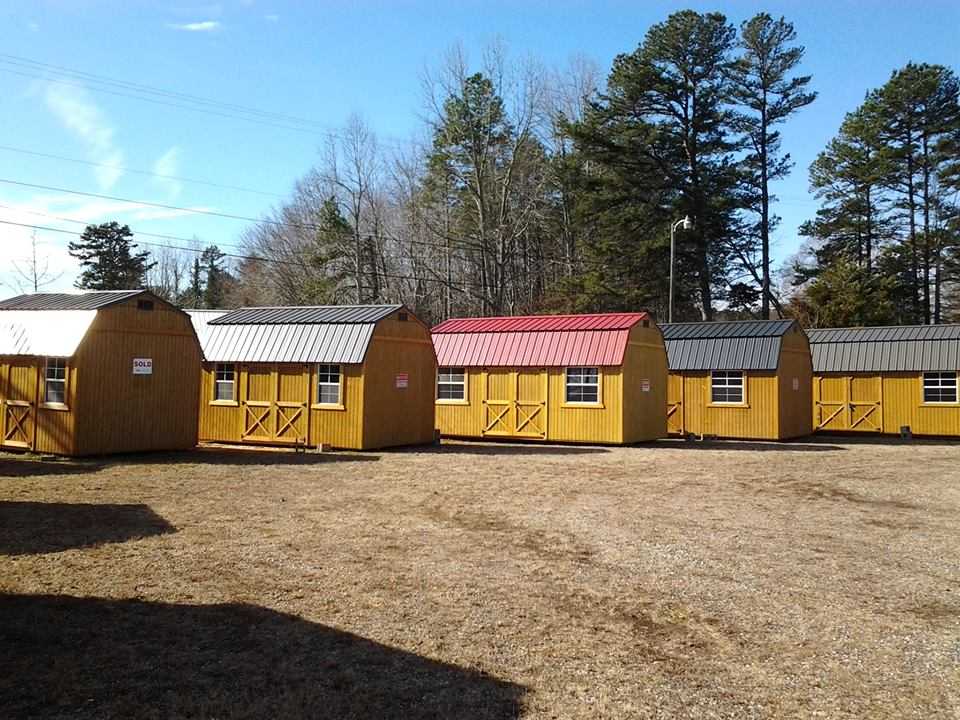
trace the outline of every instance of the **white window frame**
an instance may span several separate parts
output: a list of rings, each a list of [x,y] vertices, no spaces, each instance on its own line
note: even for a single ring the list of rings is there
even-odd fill
[[[437,403],[462,404],[468,402],[467,390],[468,382],[468,371],[466,367],[462,367],[447,366],[445,367],[438,367],[437,376],[435,399]],[[441,386],[452,389],[459,388],[460,392],[460,397],[441,397]],[[460,375],[460,380],[450,379]],[[443,379],[445,375],[447,379]]]
[[[320,407],[342,407],[342,382],[343,378],[342,367],[340,364],[327,363],[322,363],[316,365],[316,388],[314,405]],[[332,388],[336,388],[336,401],[324,400],[321,393],[323,388]],[[336,374],[336,381],[326,380],[321,380],[321,376],[328,378]]]
[[[958,373],[946,371],[947,372],[924,372],[921,377],[922,397],[923,404],[928,405],[957,405],[960,400],[960,389],[958,381]],[[928,399],[927,394],[928,389],[934,390],[942,394],[943,390],[953,390],[953,400],[934,400]],[[935,379],[930,376],[936,376],[935,382],[931,382]]]
[[[68,362],[68,358],[62,357],[46,357],[44,367],[44,380],[43,405],[49,407],[67,407],[67,384],[69,371]],[[50,386],[55,384],[60,385],[63,400],[50,400],[49,397]],[[51,366],[54,370],[62,372],[62,377],[50,377]]]
[[[595,366],[577,366],[565,368],[564,375],[564,404],[578,406],[600,406],[602,402],[601,379],[601,375],[600,368]],[[581,393],[585,387],[595,390],[596,394],[596,399],[592,400],[570,400],[570,390],[573,388],[581,388]],[[592,382],[583,382],[584,377],[583,371],[592,371],[593,375],[588,377]],[[575,381],[571,381],[571,371],[576,371],[581,380]]]
[[[741,406],[745,405],[747,400],[746,393],[746,376],[743,371],[729,370],[724,370],[720,371],[711,371],[710,378],[710,405]],[[720,400],[716,399],[715,390],[722,389],[728,395],[731,388],[738,388],[740,391],[740,400]],[[736,378],[739,378],[739,383],[731,383],[730,381]]]
[[[237,403],[236,388],[236,365],[233,363],[215,363],[214,369],[213,402],[228,403]],[[221,397],[221,387],[228,387],[230,388],[230,397]],[[229,379],[224,378],[229,374]]]

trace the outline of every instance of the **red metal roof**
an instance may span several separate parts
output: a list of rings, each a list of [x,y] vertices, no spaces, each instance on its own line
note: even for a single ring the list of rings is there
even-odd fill
[[[650,318],[647,313],[608,314],[454,319],[439,324],[433,331],[433,340],[439,365],[459,367],[535,367],[614,366],[622,364],[631,326]]]
[[[525,316],[450,319],[434,327],[432,333],[485,333],[539,331],[608,330],[626,330],[643,320],[650,319],[647,312],[634,312],[632,313],[618,313],[563,315]]]

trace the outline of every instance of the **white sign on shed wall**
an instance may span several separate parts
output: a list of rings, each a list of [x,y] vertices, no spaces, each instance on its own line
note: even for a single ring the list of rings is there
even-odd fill
[[[134,358],[133,360],[132,371],[134,375],[152,375],[153,365],[152,358]]]

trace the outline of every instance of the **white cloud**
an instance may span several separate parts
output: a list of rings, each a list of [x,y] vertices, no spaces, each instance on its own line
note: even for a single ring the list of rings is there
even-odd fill
[[[275,23],[279,21],[279,15],[275,14],[267,14],[263,16],[265,20],[272,23]]]
[[[156,184],[165,191],[169,199],[176,199],[180,194],[182,190],[182,183],[168,176],[176,176],[178,169],[180,151],[177,146],[173,146],[157,159],[153,166],[153,172],[159,176],[165,176],[155,178]]]
[[[219,21],[210,20],[186,23],[168,23],[167,26],[172,29],[190,32],[210,32],[218,30],[221,26]]]
[[[79,87],[57,84],[49,84],[46,90],[45,98],[47,106],[63,126],[81,140],[86,146],[88,154],[92,160],[100,164],[94,171],[101,190],[110,190],[123,174],[124,153],[114,145],[114,129],[104,114],[84,89]]]
[[[27,25],[28,29],[32,32],[37,32],[41,29],[38,23],[33,21],[31,21],[27,23]]]

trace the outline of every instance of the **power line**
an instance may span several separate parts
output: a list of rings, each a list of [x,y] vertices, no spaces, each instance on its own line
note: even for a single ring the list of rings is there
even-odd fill
[[[234,253],[223,253],[224,257],[262,263],[286,265],[302,268],[303,263],[272,258],[266,258],[254,255]],[[448,284],[445,279],[403,275],[377,270],[373,271],[378,277],[390,279],[407,280],[417,282],[435,282],[443,284]],[[22,223],[0,219],[0,224],[76,236],[78,233],[65,229],[27,223]],[[135,244],[201,254],[204,250],[193,247],[177,246],[160,243],[140,242]],[[164,236],[174,240],[185,242],[191,242],[194,240],[173,236]],[[475,286],[479,287],[478,283],[471,283]]]
[[[136,174],[163,179],[172,180],[188,183],[279,198],[287,197],[280,194],[239,186],[230,185],[143,170],[74,158],[4,145],[0,145],[0,150],[32,156],[85,165],[95,167],[114,169],[126,173]]]

